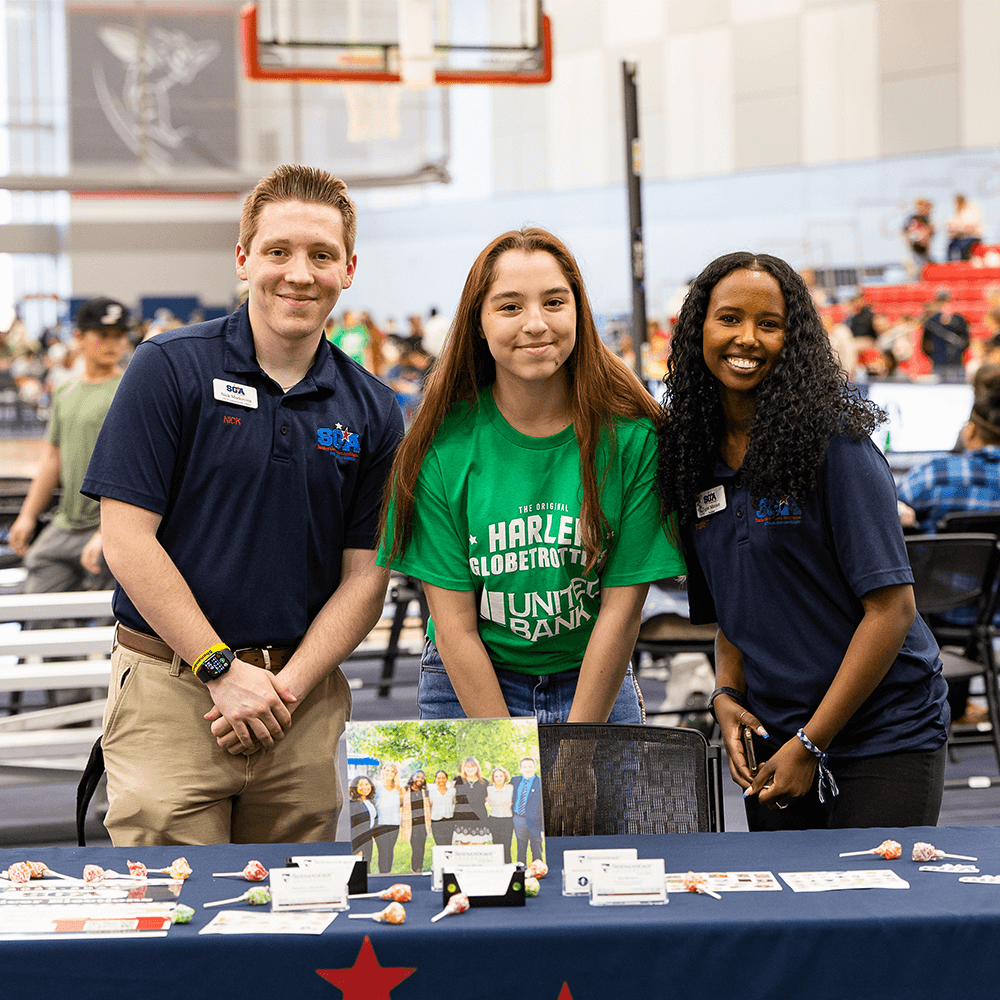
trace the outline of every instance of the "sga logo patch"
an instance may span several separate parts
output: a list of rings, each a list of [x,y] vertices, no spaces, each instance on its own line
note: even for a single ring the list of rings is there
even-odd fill
[[[356,432],[352,432],[344,425],[337,423],[334,428],[321,427],[317,429],[317,448],[322,451],[326,451],[351,461],[356,461],[360,456],[360,445],[359,436]]]

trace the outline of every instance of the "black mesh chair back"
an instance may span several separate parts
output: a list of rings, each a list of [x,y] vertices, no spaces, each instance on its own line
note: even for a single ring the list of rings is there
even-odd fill
[[[918,611],[922,614],[937,614],[973,603],[977,603],[980,618],[992,596],[992,582],[996,575],[997,555],[997,536],[985,533],[958,533],[952,534],[907,536],[905,541],[912,571],[914,575],[914,593]]]
[[[914,580],[914,595],[917,609],[924,618],[941,647],[941,657],[945,679],[953,682],[979,676],[984,678],[990,731],[966,736],[951,734],[949,747],[968,743],[991,743],[1000,772],[1000,699],[997,686],[997,668],[993,645],[996,630],[992,624],[1000,597],[996,584],[1000,560],[1000,547],[997,535],[982,532],[907,536],[905,540]],[[967,624],[944,622],[933,616],[970,604],[976,605],[975,620]],[[946,782],[946,787],[958,787],[964,783]]]
[[[545,825],[547,835],[619,835],[724,831],[721,785],[721,754],[718,746],[711,746],[701,732],[695,729],[619,724],[597,725],[561,723],[538,725]]]

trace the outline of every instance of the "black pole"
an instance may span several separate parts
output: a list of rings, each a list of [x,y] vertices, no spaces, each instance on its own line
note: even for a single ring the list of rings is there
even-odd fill
[[[629,209],[629,239],[631,262],[632,294],[632,339],[635,356],[635,370],[642,376],[643,345],[646,341],[645,273],[641,197],[642,154],[638,122],[638,104],[636,78],[636,63],[622,62],[623,74],[625,136],[625,156]]]

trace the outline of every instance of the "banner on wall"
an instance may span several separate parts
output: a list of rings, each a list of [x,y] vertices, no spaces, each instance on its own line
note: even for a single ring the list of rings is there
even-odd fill
[[[70,9],[68,13],[70,137],[71,164],[78,168],[119,168],[130,165],[164,171],[220,169],[236,169],[238,153],[236,86],[236,23],[231,11],[183,11],[145,7],[139,9]]]

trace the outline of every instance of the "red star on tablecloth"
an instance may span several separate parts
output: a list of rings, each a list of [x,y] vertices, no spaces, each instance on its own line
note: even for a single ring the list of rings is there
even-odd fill
[[[383,967],[379,964],[369,937],[366,935],[355,963],[352,967],[341,969],[317,969],[316,973],[342,991],[344,1000],[391,1000],[390,991],[402,981],[414,972],[415,968]]]

